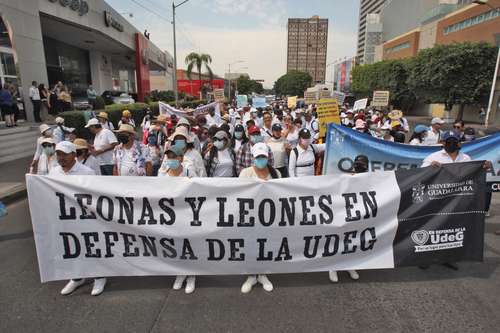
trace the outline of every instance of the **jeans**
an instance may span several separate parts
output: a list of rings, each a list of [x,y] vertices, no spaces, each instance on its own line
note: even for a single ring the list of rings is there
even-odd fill
[[[35,122],[42,122],[40,115],[41,101],[39,100],[32,100],[33,107],[33,111],[35,120]]]
[[[101,175],[106,176],[112,176],[113,174],[113,169],[114,165],[100,165]]]

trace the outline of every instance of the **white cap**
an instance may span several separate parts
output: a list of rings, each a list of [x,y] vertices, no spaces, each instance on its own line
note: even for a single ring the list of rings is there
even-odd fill
[[[97,118],[94,118],[90,119],[85,127],[86,128],[90,128],[88,127],[98,125],[100,124],[98,119]]]
[[[181,125],[188,125],[186,126],[190,127],[190,125],[189,121],[185,118],[180,118],[178,122],[177,123],[176,127],[180,126]]]
[[[66,154],[75,153],[76,153],[76,146],[72,143],[68,141],[60,141],[56,146],[56,151],[61,151]]]
[[[431,120],[431,125],[438,124],[442,124],[446,123],[440,118],[436,117]]]
[[[269,149],[267,145],[266,144],[261,142],[262,143],[258,143],[252,146],[251,151],[254,158],[255,158],[262,155],[268,157],[269,153]]]
[[[56,117],[55,119],[55,123],[58,124],[63,124],[65,120],[63,119],[65,118],[60,117]]]
[[[342,113],[341,111],[340,118],[346,118],[347,117],[345,113],[343,111]]]
[[[40,133],[42,134],[46,131],[52,128],[49,125],[45,124],[41,124],[39,127]]]

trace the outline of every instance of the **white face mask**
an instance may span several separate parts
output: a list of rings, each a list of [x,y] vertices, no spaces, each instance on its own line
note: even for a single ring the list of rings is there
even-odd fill
[[[215,140],[214,145],[218,150],[222,150],[224,147],[225,146],[224,141],[216,141]]]

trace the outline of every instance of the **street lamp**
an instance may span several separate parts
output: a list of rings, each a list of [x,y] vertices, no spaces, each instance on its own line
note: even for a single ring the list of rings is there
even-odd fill
[[[185,0],[182,2],[175,6],[175,2],[172,2],[172,8],[173,22],[172,20],[173,27],[173,31],[174,53],[174,58],[173,85],[175,97],[175,102],[177,107],[178,103],[178,99],[177,78],[177,64],[176,43],[176,24],[175,17],[176,19],[175,12],[176,8],[177,8],[189,1],[190,0]]]
[[[485,119],[485,127],[488,128],[490,116],[494,98],[497,79],[500,61],[500,46],[499,44],[498,49],[496,67],[494,72],[494,76],[489,100],[488,107]],[[500,10],[500,8],[496,8],[492,6],[492,5],[488,3],[488,0],[476,0],[472,2],[479,5],[485,5],[489,7],[494,10]]]
[[[228,68],[229,80],[228,78],[229,84],[229,91],[228,89],[229,101],[231,102],[231,70],[231,66],[236,64],[243,63],[245,62],[242,60],[238,60],[238,61],[228,64],[229,70]]]

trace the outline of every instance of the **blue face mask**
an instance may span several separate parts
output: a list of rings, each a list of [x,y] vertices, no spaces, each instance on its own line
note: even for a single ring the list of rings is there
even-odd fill
[[[261,169],[263,169],[267,167],[268,163],[268,159],[264,157],[259,157],[254,160],[254,164],[256,168]]]
[[[243,135],[243,132],[235,132],[234,134],[235,138],[239,140],[242,139]]]
[[[263,136],[261,135],[252,135],[250,138],[251,140],[254,144],[263,142],[264,140]]]
[[[180,161],[176,159],[167,159],[164,163],[166,168],[175,170],[179,168],[180,166]]]
[[[186,148],[186,144],[187,145],[185,140],[175,140],[174,145],[177,148],[181,150],[184,150]]]

